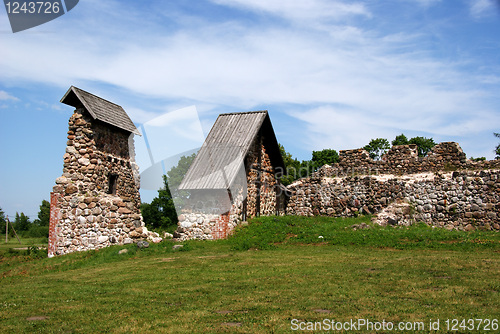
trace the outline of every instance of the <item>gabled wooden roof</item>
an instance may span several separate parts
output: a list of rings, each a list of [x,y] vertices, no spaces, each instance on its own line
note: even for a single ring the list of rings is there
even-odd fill
[[[93,118],[127,131],[139,135],[141,135],[123,108],[120,106],[76,87],[71,86],[63,97],[60,102],[74,107],[78,108],[83,106],[90,114]]]
[[[206,189],[229,189],[238,176],[245,175],[244,162],[252,144],[260,132],[264,137],[266,149],[270,156],[271,161],[274,167],[285,167],[283,162],[273,128],[267,111],[220,114],[180,185],[179,189],[189,190]]]

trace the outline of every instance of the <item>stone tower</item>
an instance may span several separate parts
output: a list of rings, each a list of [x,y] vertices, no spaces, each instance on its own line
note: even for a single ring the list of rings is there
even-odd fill
[[[140,212],[140,202],[138,168],[134,162],[134,149],[133,134],[140,135],[138,131],[122,107],[73,86],[72,85],[60,101],[75,108],[73,115],[69,118],[69,128],[62,176],[58,178],[51,194],[51,214],[49,238],[49,257],[73,252],[106,247],[110,245],[131,243],[136,239],[148,238],[148,232],[145,227]]]

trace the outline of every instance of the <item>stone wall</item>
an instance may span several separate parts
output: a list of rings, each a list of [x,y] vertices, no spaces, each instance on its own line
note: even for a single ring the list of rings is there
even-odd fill
[[[247,170],[247,187],[248,191],[247,200],[247,217],[253,217],[261,215],[266,216],[276,214],[277,186],[276,173],[272,164],[269,156],[263,143],[265,139],[258,137],[247,156],[246,162]]]
[[[67,145],[62,176],[57,179],[53,190],[58,216],[52,227],[51,242],[52,256],[78,251],[101,248],[114,244],[132,243],[134,239],[147,238],[149,234],[143,223],[140,211],[140,196],[134,173],[138,169],[130,158],[129,147],[129,133],[95,120],[83,109],[77,109],[70,118]]]
[[[423,221],[430,225],[462,230],[471,230],[475,229],[500,230],[500,161],[489,161],[477,163],[465,160],[465,155],[457,143],[443,143],[436,146],[426,158],[417,158],[415,146],[395,146],[387,153],[383,161],[372,161],[365,150],[341,151],[339,164],[331,166],[324,166],[310,178],[301,179],[287,187],[291,194],[287,209],[287,214],[312,216],[319,215],[342,217],[352,217],[361,214],[375,214],[379,216],[378,222],[408,224],[418,221]]]
[[[447,171],[459,170],[500,168],[500,160],[477,162],[466,160],[466,155],[458,144],[454,142],[444,142],[433,147],[426,157],[418,157],[417,148],[415,145],[401,145],[393,146],[379,161],[375,161],[370,158],[368,153],[365,149],[345,150],[339,151],[339,163],[332,165],[332,168],[324,169],[320,170],[318,176],[334,176],[388,174],[402,175],[426,172]]]

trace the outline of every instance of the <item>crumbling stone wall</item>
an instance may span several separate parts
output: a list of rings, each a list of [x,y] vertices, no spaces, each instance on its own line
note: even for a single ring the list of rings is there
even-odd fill
[[[483,229],[488,230],[500,230],[500,161],[489,161],[478,163],[465,160],[465,155],[457,143],[441,143],[425,158],[416,158],[416,147],[408,146],[395,146],[382,161],[369,161],[364,150],[343,151],[339,165],[323,167],[311,177],[299,180],[288,187],[291,195],[287,208],[287,214],[312,216],[319,215],[350,217],[360,214],[378,214],[386,211],[394,206],[400,206],[391,220],[401,223],[407,224],[417,221],[424,221],[430,225],[463,230]]]
[[[319,172],[330,174],[323,174],[319,176],[371,175],[376,174],[392,174],[399,175],[419,173],[424,172],[449,171],[461,169],[484,169],[500,167],[500,161],[488,161],[480,163],[476,163],[466,160],[466,156],[458,143],[452,142],[444,142],[434,146],[426,157],[418,157],[417,145],[399,145],[393,146],[378,162],[371,159],[367,151],[363,149],[347,150],[341,150],[339,153],[339,163],[332,166],[333,168],[324,170]]]
[[[58,222],[52,228],[49,252],[49,256],[60,255],[76,251],[102,248],[114,244],[132,243],[134,239],[147,238],[148,232],[144,225],[140,211],[140,193],[136,181],[138,168],[131,158],[129,150],[129,133],[93,119],[84,108],[78,108],[70,118],[67,145],[64,157],[63,175],[56,180],[56,184],[53,188],[54,207],[58,213]]]

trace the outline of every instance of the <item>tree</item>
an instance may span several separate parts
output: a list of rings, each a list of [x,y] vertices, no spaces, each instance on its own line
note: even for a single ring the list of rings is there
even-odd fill
[[[30,220],[29,222],[29,217],[27,216],[22,212],[20,214],[16,212],[15,221],[15,228],[18,232],[23,231],[28,231],[31,225]]]
[[[168,177],[167,181],[170,189],[175,190],[177,189],[192,163],[196,157],[196,153],[191,154],[193,155],[187,156],[182,156],[179,160],[177,166],[172,167],[167,173]]]
[[[320,151],[313,151],[312,154],[312,159],[311,161],[319,168],[327,164],[331,164],[338,163],[339,161],[339,157],[338,152],[332,149],[324,149]]]
[[[383,155],[390,149],[390,145],[388,140],[383,138],[379,138],[375,139],[372,139],[369,144],[364,147],[364,148],[369,154],[372,159],[376,160],[380,160]]]
[[[177,189],[188,170],[196,155],[194,152],[191,156],[182,156],[179,160],[178,164],[170,169],[167,173],[167,175],[163,175],[163,187],[158,190],[158,196],[152,200],[151,204],[145,203],[141,203],[141,210],[144,221],[147,226],[151,228],[158,228],[165,229],[178,224],[178,218],[174,201],[174,196],[177,200],[181,200],[189,195],[184,191],[178,191]]]
[[[408,139],[407,138],[404,134],[403,134],[396,136],[396,137],[392,142],[393,147],[394,146],[399,145],[408,145],[409,143]]]
[[[0,233],[4,233],[5,229],[6,222],[5,215],[5,214],[1,208],[0,209]]]
[[[141,212],[145,223],[148,228],[160,228],[165,229],[171,226],[177,225],[178,220],[172,196],[168,185],[166,176],[163,174],[163,187],[158,190],[158,197],[154,198],[150,204],[146,203],[141,203]]]
[[[33,221],[33,223],[39,226],[49,226],[50,224],[50,204],[47,200],[42,200],[42,204],[39,206],[40,210],[38,214],[38,218]]]
[[[281,183],[286,186],[292,183],[292,182],[300,177],[299,175],[301,167],[301,163],[296,159],[293,158],[291,154],[286,151],[283,145],[279,144],[280,152],[285,165],[285,170],[278,174],[281,178]]]
[[[499,143],[496,147],[495,151],[496,157],[496,159],[500,159],[500,145]],[[494,133],[494,136],[498,138],[500,138],[500,133]]]
[[[436,144],[432,138],[426,138],[417,136],[417,137],[412,138],[409,140],[409,144],[413,144],[417,145],[418,149],[418,155],[422,157],[427,155],[427,154]]]

